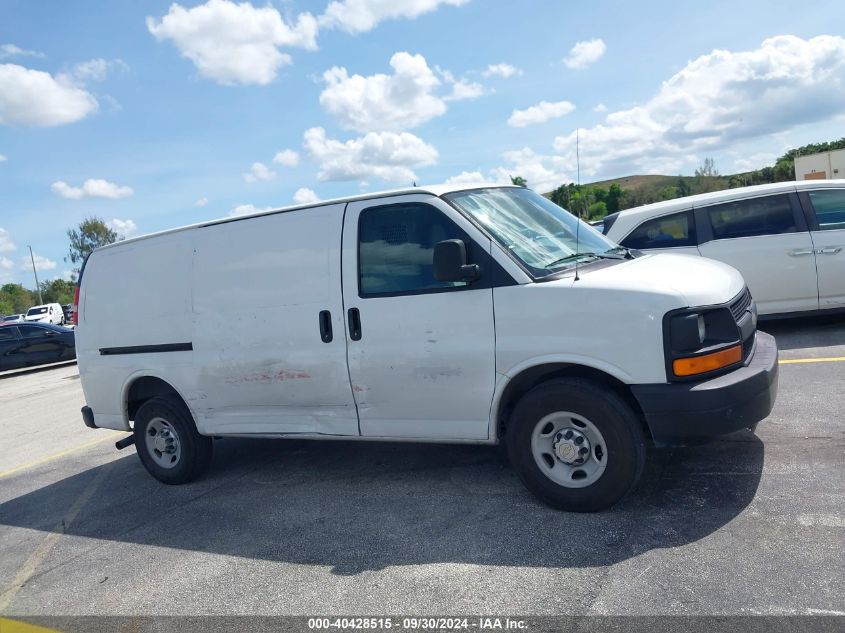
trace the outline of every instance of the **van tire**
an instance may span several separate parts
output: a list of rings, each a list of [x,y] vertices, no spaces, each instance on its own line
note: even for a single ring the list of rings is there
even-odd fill
[[[579,378],[562,378],[548,381],[533,388],[518,401],[513,411],[505,438],[511,463],[525,486],[543,502],[557,509],[578,512],[594,512],[604,510],[619,501],[638,483],[645,465],[646,447],[640,420],[630,405],[614,391],[596,382]],[[582,450],[570,442],[580,440],[581,444],[590,446],[583,468],[565,462],[572,454],[566,443],[573,449]],[[571,439],[564,439],[568,432]],[[559,459],[558,451],[564,454]],[[559,415],[564,412],[572,415]]]
[[[213,452],[212,439],[199,434],[192,417],[186,406],[178,398],[165,396],[152,398],[142,404],[135,415],[134,432],[136,450],[143,465],[150,474],[163,483],[173,485],[188,483],[196,479],[207,470],[211,462]],[[156,436],[165,437],[172,440],[171,447],[178,447],[174,453],[162,453],[155,448]],[[163,464],[168,463],[167,468]]]

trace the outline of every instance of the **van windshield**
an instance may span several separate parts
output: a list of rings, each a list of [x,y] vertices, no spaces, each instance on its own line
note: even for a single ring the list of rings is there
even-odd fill
[[[492,237],[517,258],[537,277],[545,276],[592,258],[620,254],[620,247],[587,224],[541,195],[525,188],[489,188],[452,193],[444,197],[485,227]]]
[[[47,313],[48,309],[46,306],[44,307],[40,307],[28,309],[27,316],[43,314]]]

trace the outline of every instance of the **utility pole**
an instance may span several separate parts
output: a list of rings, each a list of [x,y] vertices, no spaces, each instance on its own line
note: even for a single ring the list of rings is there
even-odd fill
[[[35,265],[34,258],[31,246],[28,245],[30,253],[34,278],[35,276],[36,289],[38,293],[39,300],[39,304],[43,304],[43,300],[39,282],[38,279]]]

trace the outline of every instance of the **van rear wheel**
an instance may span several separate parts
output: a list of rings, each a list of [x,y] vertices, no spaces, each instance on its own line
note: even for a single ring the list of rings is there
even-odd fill
[[[639,482],[645,463],[645,440],[639,419],[630,406],[614,391],[600,384],[580,378],[565,378],[550,381],[535,387],[519,400],[513,412],[506,437],[510,460],[526,487],[548,505],[565,511],[592,512],[606,509],[624,497]]]
[[[182,484],[192,481],[201,475],[210,465],[213,450],[211,438],[200,435],[189,412],[183,403],[174,398],[166,397],[155,397],[142,404],[135,417],[134,432],[136,449],[141,461],[148,472],[161,482],[168,484]]]

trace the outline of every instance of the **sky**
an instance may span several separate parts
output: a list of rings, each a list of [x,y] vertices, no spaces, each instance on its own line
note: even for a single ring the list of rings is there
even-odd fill
[[[28,246],[32,246],[40,279],[69,276],[67,229],[94,215],[127,237],[255,210],[417,184],[505,180],[518,174],[541,193],[577,179],[576,129],[582,182],[646,173],[690,174],[709,156],[722,174],[762,167],[792,147],[845,137],[845,22],[839,0],[793,3],[750,0],[692,2],[443,0],[266,0],[256,1],[0,0],[0,283],[15,282],[34,288]]]

